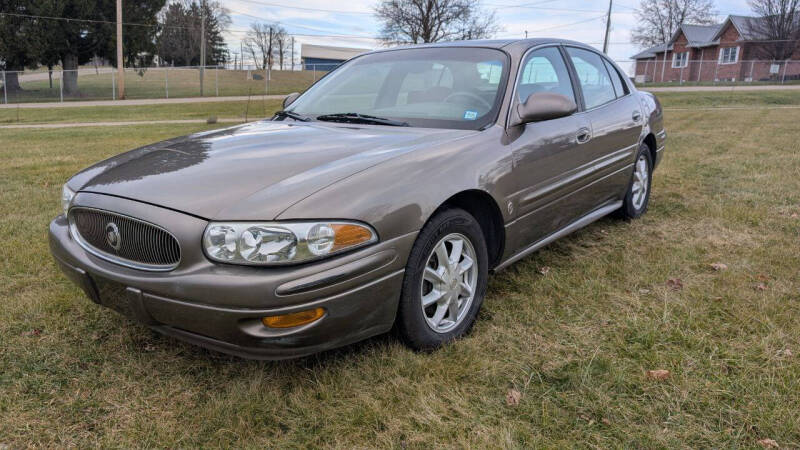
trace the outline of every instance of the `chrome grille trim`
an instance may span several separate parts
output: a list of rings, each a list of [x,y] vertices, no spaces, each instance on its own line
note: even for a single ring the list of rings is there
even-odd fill
[[[178,239],[164,228],[149,222],[129,216],[101,209],[79,206],[71,207],[68,214],[70,234],[83,249],[97,257],[122,266],[145,271],[170,271],[177,267],[180,262],[181,253]],[[125,256],[109,252],[89,242],[91,240],[97,240],[104,235],[104,222],[112,220],[120,227],[120,234],[125,233],[129,239],[134,237],[139,245],[119,249]],[[95,217],[89,217],[89,223],[84,223],[82,232],[76,222],[76,214],[87,212]],[[92,234],[86,238],[81,232]]]

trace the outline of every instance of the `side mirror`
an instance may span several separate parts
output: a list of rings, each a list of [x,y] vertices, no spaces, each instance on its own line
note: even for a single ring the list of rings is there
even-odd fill
[[[575,102],[563,95],[554,93],[544,92],[531,94],[524,103],[517,105],[516,110],[517,118],[513,122],[514,126],[527,123],[544,121],[569,116],[573,114],[577,111],[577,106]]]
[[[293,92],[293,93],[288,94],[285,98],[283,102],[283,106],[284,110],[286,108],[297,99],[300,95],[301,94],[297,92]]]

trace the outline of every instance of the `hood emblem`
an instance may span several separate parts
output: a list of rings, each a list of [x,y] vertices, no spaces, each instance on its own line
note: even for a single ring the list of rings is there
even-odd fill
[[[106,241],[110,247],[119,252],[121,245],[121,236],[117,225],[113,222],[109,222],[105,227],[105,231]]]

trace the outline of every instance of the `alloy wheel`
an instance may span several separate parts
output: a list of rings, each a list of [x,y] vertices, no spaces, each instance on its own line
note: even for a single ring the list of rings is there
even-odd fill
[[[635,209],[640,210],[643,206],[647,197],[647,195],[649,184],[649,166],[645,155],[640,155],[636,163],[634,173],[634,179],[632,187],[632,202]]]
[[[446,333],[460,324],[466,316],[474,299],[478,277],[477,257],[473,245],[466,236],[458,233],[451,233],[442,238],[433,248],[428,257],[421,283],[421,305],[426,322],[431,329],[438,333]]]

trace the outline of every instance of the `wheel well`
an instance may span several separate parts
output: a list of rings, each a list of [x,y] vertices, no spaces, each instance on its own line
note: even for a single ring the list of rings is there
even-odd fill
[[[451,197],[440,206],[440,208],[447,206],[457,207],[465,210],[475,217],[481,228],[487,245],[489,268],[493,268],[498,264],[503,252],[505,241],[505,234],[503,217],[499,207],[492,196],[483,191],[477,190],[463,191]]]
[[[647,145],[650,151],[651,156],[651,160],[655,165],[657,154],[656,150],[657,150],[656,138],[655,138],[654,134],[650,133],[645,138],[643,142]]]

